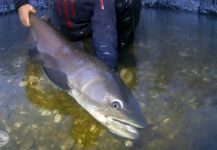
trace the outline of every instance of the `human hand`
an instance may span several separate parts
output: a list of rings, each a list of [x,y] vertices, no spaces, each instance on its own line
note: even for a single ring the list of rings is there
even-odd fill
[[[21,23],[24,25],[22,26],[29,27],[31,26],[29,16],[30,13],[36,13],[36,12],[35,8],[31,5],[30,4],[26,4],[22,6],[18,9],[18,13]]]

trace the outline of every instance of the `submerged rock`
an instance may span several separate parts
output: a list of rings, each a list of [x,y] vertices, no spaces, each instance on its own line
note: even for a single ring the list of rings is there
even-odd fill
[[[56,123],[60,122],[61,118],[61,115],[60,114],[56,114],[54,118],[54,122]]]
[[[20,87],[24,87],[28,85],[29,84],[25,81],[21,81],[19,84]]]

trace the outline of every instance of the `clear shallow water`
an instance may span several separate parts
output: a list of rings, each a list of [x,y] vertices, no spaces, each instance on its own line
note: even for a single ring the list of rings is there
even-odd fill
[[[28,32],[19,26],[16,16],[0,17],[0,28],[0,130],[4,130],[8,132],[10,137],[10,142],[1,149],[39,149],[43,150],[52,149],[115,149],[132,149],[141,150],[145,149],[154,150],[177,150],[181,149],[190,150],[201,150],[206,149],[213,150],[217,149],[217,91],[217,18],[159,10],[145,9],[142,12],[135,43],[137,68],[136,67],[137,83],[132,90],[134,94],[140,102],[149,124],[146,129],[140,130],[141,136],[139,140],[132,142],[116,136],[110,133],[81,108],[72,98],[63,92],[55,88],[48,80],[42,71],[40,65],[30,59],[27,55],[28,43],[25,38]]]

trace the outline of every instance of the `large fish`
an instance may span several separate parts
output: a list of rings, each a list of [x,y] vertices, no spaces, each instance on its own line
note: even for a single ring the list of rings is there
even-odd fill
[[[34,15],[30,15],[31,27],[35,41],[38,53],[38,57],[42,63],[44,71],[50,80],[58,87],[66,91],[70,95],[88,112],[97,120],[105,126],[113,133],[126,138],[135,139],[139,137],[137,128],[143,128],[146,124],[138,103],[131,93],[129,89],[126,87],[117,74],[116,74],[97,58],[88,54],[78,47],[78,43],[68,41],[58,32],[47,23],[41,20]]]

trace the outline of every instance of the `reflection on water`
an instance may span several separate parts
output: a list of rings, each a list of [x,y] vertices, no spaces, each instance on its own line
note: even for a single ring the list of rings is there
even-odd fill
[[[137,84],[133,87],[133,92],[140,102],[149,124],[146,129],[140,130],[141,136],[139,140],[133,142],[116,136],[110,133],[100,124],[96,121],[69,96],[65,93],[54,86],[47,78],[44,74],[39,64],[32,60],[27,55],[27,44],[23,42],[28,31],[17,25],[17,18],[14,16],[0,18],[0,93],[0,130],[8,131],[10,138],[9,143],[2,148],[5,149],[20,149],[24,150],[37,149],[43,150],[52,149],[97,149],[104,150],[108,149],[165,150],[177,150],[181,149],[190,150],[202,150],[206,149],[213,150],[217,149],[217,132],[216,128],[217,124],[217,51],[217,21],[216,17],[210,17],[187,14],[182,14],[159,10],[154,10],[144,9],[142,13],[135,44],[137,67]],[[126,65],[130,71],[134,69],[129,65],[123,61],[129,60],[128,54],[121,54],[121,66]]]

